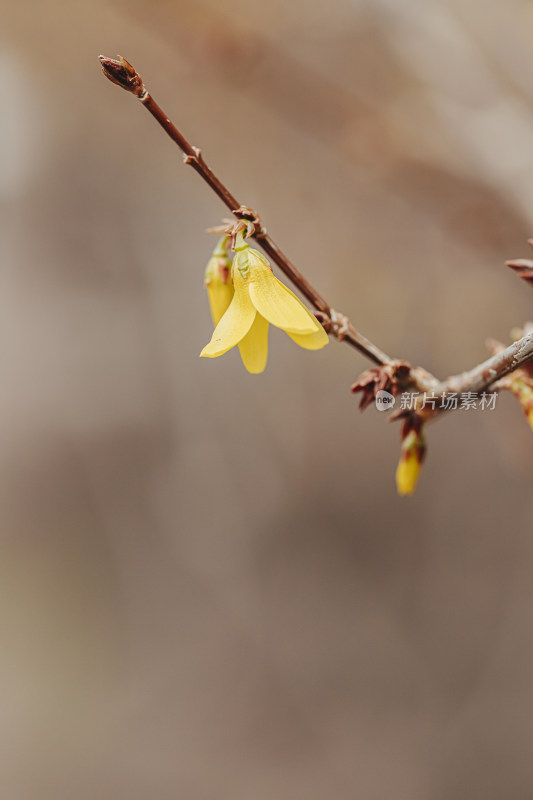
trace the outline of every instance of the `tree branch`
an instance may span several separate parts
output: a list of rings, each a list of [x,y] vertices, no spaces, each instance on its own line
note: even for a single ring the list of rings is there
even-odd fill
[[[460,393],[468,391],[473,392],[479,392],[515,370],[533,357],[533,331],[531,331],[511,345],[475,367],[471,370],[449,378],[439,384],[434,391],[441,393],[455,392]]]
[[[117,60],[99,56],[103,71],[108,79],[136,96],[184,153],[184,161],[197,172],[238,220],[248,223],[250,234],[270,258],[300,291],[317,311],[317,315],[327,331],[358,350],[378,366],[374,380],[377,385],[401,364],[408,367],[407,375],[397,386],[414,387],[422,391],[441,392],[480,392],[517,368],[533,357],[533,332],[529,332],[519,340],[471,370],[439,382],[435,377],[421,368],[411,368],[404,362],[395,361],[355,329],[348,318],[334,310],[280,249],[266,231],[259,217],[254,211],[240,203],[206,163],[199,148],[190,144],[147,91],[141,77],[127,61],[119,56]],[[515,269],[520,268],[524,277],[530,280],[530,271],[526,272],[522,267],[531,265],[521,261],[508,263]]]
[[[236,218],[252,223],[252,236],[270,258],[300,291],[318,312],[326,330],[358,350],[377,365],[387,365],[393,360],[373,343],[357,331],[345,316],[336,312],[279,248],[263,227],[258,215],[248,207],[241,204],[213,172],[204,160],[200,149],[190,144],[147,91],[140,76],[132,66],[120,56],[117,60],[99,56],[103,72],[109,80],[135,95],[184,153],[184,161],[196,171],[217,195]]]

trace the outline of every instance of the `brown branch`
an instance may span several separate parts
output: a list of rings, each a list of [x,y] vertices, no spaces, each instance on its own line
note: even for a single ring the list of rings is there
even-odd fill
[[[103,72],[109,80],[135,95],[147,109],[170,137],[180,148],[184,154],[184,161],[191,166],[205,181],[237,219],[251,222],[252,236],[270,258],[300,291],[318,312],[326,330],[352,346],[378,365],[388,364],[393,360],[373,343],[357,331],[344,315],[338,314],[292,263],[276,244],[263,227],[257,214],[246,206],[240,204],[218,177],[213,172],[205,161],[199,148],[192,146],[171,121],[145,88],[141,77],[132,66],[120,56],[117,60],[99,56]]]
[[[479,392],[515,370],[533,357],[533,330],[520,339],[469,371],[453,376],[442,382],[435,389],[436,393],[449,392]]]
[[[397,377],[398,389],[411,387],[436,393],[449,392],[480,392],[517,368],[533,357],[533,332],[529,332],[519,340],[471,370],[439,382],[435,377],[421,368],[411,368],[406,363],[393,360],[354,328],[347,317],[335,311],[292,263],[266,232],[259,217],[253,210],[239,203],[227,188],[206,163],[199,148],[190,144],[147,91],[141,77],[127,61],[119,56],[117,60],[99,56],[103,71],[108,79],[136,96],[184,153],[184,161],[197,172],[238,220],[247,222],[251,235],[271,259],[302,293],[317,311],[317,315],[327,331],[361,352],[378,366],[372,382],[377,386],[387,378],[390,370],[396,372],[398,365],[406,364],[407,371]],[[507,263],[529,282],[533,271],[533,262],[522,261]]]

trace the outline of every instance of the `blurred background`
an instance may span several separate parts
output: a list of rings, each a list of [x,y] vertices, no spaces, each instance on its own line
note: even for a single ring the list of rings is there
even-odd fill
[[[533,317],[531,290],[502,265],[505,259],[528,256],[527,238],[533,234],[533,2],[473,0],[292,0],[93,0],[89,3],[3,0],[0,39],[1,366],[0,421],[0,795],[7,800],[91,800],[98,798],[213,800],[464,800],[522,800],[533,792],[532,572],[533,438],[516,399],[502,395],[493,411],[455,413],[428,430],[428,458],[415,496],[398,499],[394,484],[400,430],[372,408],[361,415],[348,387],[370,363],[335,341],[318,353],[305,352],[273,329],[268,369],[262,376],[247,375],[235,350],[213,361],[197,357],[213,332],[202,277],[215,240],[204,232],[228,214],[141,106],[102,77],[96,56],[122,54],[136,66],[153,95],[243,202],[259,210],[270,233],[326,298],[385,351],[446,377],[484,360],[487,336],[509,341],[510,329]]]

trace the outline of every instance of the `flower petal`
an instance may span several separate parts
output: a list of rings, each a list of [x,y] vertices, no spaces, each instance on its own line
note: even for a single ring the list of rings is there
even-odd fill
[[[238,346],[243,363],[248,372],[255,374],[261,373],[265,368],[267,362],[268,348],[268,330],[269,324],[258,312],[250,329],[243,339],[240,341]]]
[[[207,285],[207,291],[211,314],[215,327],[230,306],[234,293],[233,285],[229,279],[226,284],[221,281],[213,281]]]
[[[297,344],[304,349],[313,350],[317,350],[322,348],[329,343],[329,336],[320,324],[320,329],[310,334],[297,334],[287,331],[288,336]]]
[[[270,323],[287,331],[298,333],[313,333],[321,327],[317,320],[306,308],[296,295],[274,276],[269,266],[266,265],[258,252],[251,249],[249,256],[249,289],[250,297],[257,311]]]
[[[204,357],[216,357],[222,355],[242,340],[252,325],[256,315],[256,310],[249,297],[245,282],[241,279],[236,279],[234,296],[227,310],[214,330],[211,340],[203,349],[200,355]]]

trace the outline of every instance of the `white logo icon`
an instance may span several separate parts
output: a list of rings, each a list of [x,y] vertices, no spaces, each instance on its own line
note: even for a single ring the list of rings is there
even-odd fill
[[[384,390],[379,390],[376,394],[375,404],[378,411],[386,411],[392,409],[395,403],[395,397],[390,393]]]

